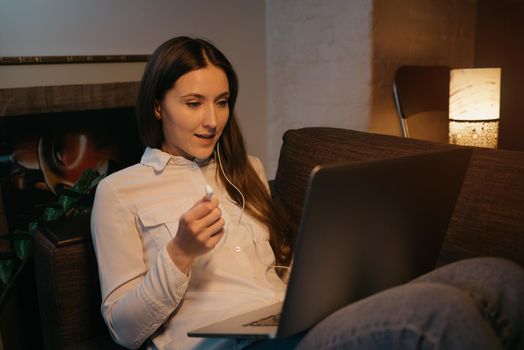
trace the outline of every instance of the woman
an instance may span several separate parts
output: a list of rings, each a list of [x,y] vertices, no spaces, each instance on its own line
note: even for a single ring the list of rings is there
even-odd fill
[[[284,298],[285,285],[274,269],[290,262],[291,243],[285,218],[272,203],[268,194],[267,179],[260,161],[256,158],[247,156],[234,111],[238,90],[237,78],[231,64],[219,50],[205,40],[177,37],[164,43],[155,51],[146,67],[140,87],[137,105],[137,118],[143,143],[147,146],[140,163],[107,177],[98,185],[92,217],[92,234],[98,261],[102,293],[102,314],[115,341],[129,348],[137,348],[147,341],[150,348],[167,349],[219,349],[241,348],[243,344],[232,339],[200,339],[187,337],[187,332],[204,325],[280,301]],[[493,349],[500,346],[499,338],[506,342],[517,342],[521,314],[512,306],[515,290],[524,291],[524,272],[517,265],[501,260],[476,259],[440,269],[410,284],[383,292],[339,310],[307,333],[282,342],[265,342],[248,345],[254,348],[289,347],[291,343],[299,348],[343,347],[347,345],[370,347],[422,347],[434,344],[455,348],[482,346]],[[482,316],[479,299],[497,313],[504,312],[508,322],[501,324],[499,314],[491,326]],[[505,277],[521,284],[508,289],[499,288],[501,270]],[[205,195],[206,185],[214,189],[214,195]],[[468,280],[469,270],[481,270]],[[492,285],[498,288],[485,288],[481,285]]]

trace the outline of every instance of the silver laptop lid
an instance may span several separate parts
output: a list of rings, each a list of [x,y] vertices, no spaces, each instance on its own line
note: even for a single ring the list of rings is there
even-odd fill
[[[348,164],[316,167],[311,174],[295,249],[295,257],[278,330],[277,338],[282,338],[308,329],[339,308],[387,288],[404,283],[432,269],[437,259],[447,228],[471,155],[471,149],[454,148],[450,150],[432,152],[390,159]]]

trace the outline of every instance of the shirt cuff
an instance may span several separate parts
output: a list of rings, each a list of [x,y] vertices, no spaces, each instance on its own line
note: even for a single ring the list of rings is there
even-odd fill
[[[153,264],[150,272],[152,275],[150,281],[158,285],[152,286],[154,290],[160,291],[160,293],[154,293],[158,296],[162,295],[164,298],[157,300],[163,308],[171,309],[178,305],[182,299],[187,289],[190,277],[181,271],[175,264],[169,255],[166,245],[157,256],[156,264]]]

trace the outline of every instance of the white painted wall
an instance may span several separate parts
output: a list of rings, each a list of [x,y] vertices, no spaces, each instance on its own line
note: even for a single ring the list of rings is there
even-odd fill
[[[113,0],[109,1],[97,0],[0,0],[0,56],[88,54],[150,54],[160,43],[176,35],[202,36],[211,40],[230,58],[238,73],[241,85],[237,109],[250,154],[258,155],[265,164],[270,178],[275,174],[283,131],[288,129],[310,126],[331,126],[398,135],[398,123],[391,97],[391,85],[394,69],[400,64],[448,64],[452,66],[467,66],[472,62],[476,1],[472,0],[445,0],[437,3],[433,0],[220,0]],[[0,67],[0,88],[7,87],[140,80],[144,63],[122,64]]]
[[[371,52],[372,48],[371,25],[372,0],[332,0],[328,1],[310,0],[294,1],[266,0],[266,23],[268,91],[268,172],[272,178],[276,170],[282,135],[286,129],[310,126],[328,126],[363,130],[367,130],[369,110],[371,75]]]
[[[149,54],[160,44],[171,37],[179,35],[199,36],[209,39],[217,45],[233,63],[239,77],[241,88],[237,107],[240,123],[243,128],[249,152],[258,155],[265,162],[267,145],[266,134],[260,132],[266,124],[265,2],[261,0],[153,0],[149,1],[133,0],[23,0],[0,0],[0,56],[66,55],[129,54]],[[94,83],[112,81],[132,81],[141,79],[144,63],[128,64],[17,66],[0,66],[0,88],[10,87]]]

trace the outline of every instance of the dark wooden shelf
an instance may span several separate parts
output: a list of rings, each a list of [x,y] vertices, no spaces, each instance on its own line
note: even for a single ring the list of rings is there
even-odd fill
[[[139,82],[116,82],[114,83],[50,86],[0,89],[0,117],[59,112],[89,110],[124,107],[130,107],[135,105]]]

